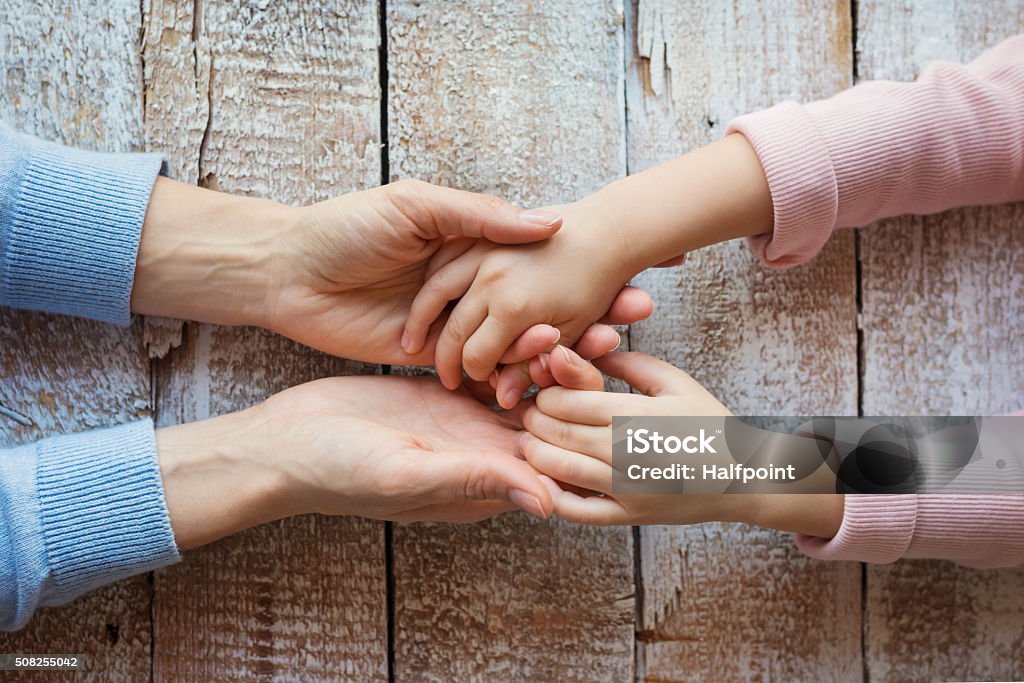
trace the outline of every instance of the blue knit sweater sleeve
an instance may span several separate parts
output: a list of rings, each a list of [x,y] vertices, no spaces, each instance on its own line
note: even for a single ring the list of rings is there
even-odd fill
[[[162,170],[163,157],[153,154],[115,154],[81,151],[23,135],[0,122],[0,305],[92,318],[126,325],[130,318],[129,305],[141,228],[156,176]]]
[[[178,554],[164,498],[152,422],[146,420],[114,428],[47,439],[34,444],[0,451],[0,631],[21,628],[38,606],[62,604],[99,585],[177,561]],[[19,134],[0,122],[0,305],[83,316],[124,325],[130,319],[129,304],[141,227],[156,175],[161,171],[162,158],[146,154],[105,154],[75,150]]]
[[[83,434],[53,437],[34,444],[0,452],[0,630],[14,630],[23,627],[38,606],[63,604],[100,585],[176,562],[179,558],[165,503],[152,424],[147,420]]]

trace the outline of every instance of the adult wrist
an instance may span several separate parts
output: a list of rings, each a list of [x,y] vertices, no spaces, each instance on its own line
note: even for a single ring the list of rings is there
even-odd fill
[[[156,430],[158,459],[168,511],[177,544],[182,550],[196,547],[243,530],[302,512],[294,507],[293,483],[284,466],[274,460],[270,447],[269,430],[261,405],[247,410],[210,419]]]
[[[131,299],[132,312],[221,324],[268,326],[274,282],[277,237],[293,222],[295,209],[272,201],[236,196],[187,185],[160,177],[155,184],[143,226]]]

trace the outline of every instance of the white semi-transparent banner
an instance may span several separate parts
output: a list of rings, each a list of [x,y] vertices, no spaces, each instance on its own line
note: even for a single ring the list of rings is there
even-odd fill
[[[714,417],[624,416],[613,419],[614,493],[758,493],[997,494],[1024,495],[1024,416],[976,417],[779,417],[748,416]]]

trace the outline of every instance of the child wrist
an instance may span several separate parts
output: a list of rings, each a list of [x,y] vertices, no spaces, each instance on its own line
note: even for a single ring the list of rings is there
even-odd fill
[[[758,494],[756,501],[752,501],[749,511],[744,515],[748,519],[738,520],[761,527],[794,533],[830,538],[836,534],[842,522],[844,504],[842,494]]]
[[[669,222],[631,219],[628,213],[631,192],[630,177],[616,181],[602,188],[592,196],[599,204],[612,228],[618,232],[622,243],[622,250],[617,255],[617,265],[628,279],[671,258],[686,253],[685,234],[669,229]]]

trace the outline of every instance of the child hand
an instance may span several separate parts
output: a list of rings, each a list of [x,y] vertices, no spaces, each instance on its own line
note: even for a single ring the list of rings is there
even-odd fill
[[[562,344],[573,345],[589,325],[604,316],[627,280],[643,268],[633,256],[629,238],[609,214],[598,197],[592,196],[574,204],[555,208],[564,218],[563,228],[546,242],[509,248],[483,241],[472,244],[454,244],[440,251],[431,264],[426,283],[413,302],[403,338],[403,349],[410,354],[418,353],[427,338],[431,324],[451,301],[461,298],[452,311],[436,344],[435,364],[442,383],[450,390],[460,385],[462,366],[473,380],[484,381],[491,376],[503,355],[520,333],[536,323],[547,323],[560,329]]]
[[[685,372],[651,356],[630,352],[611,353],[593,362],[604,374],[624,380],[644,395],[602,392],[602,380],[596,370],[572,351],[559,346],[548,360],[549,371],[560,383],[578,388],[555,386],[541,390],[522,418],[526,429],[519,441],[519,450],[537,471],[551,494],[556,515],[569,521],[603,525],[632,524],[687,524],[708,521],[741,521],[749,506],[748,496],[712,494],[613,494],[612,489],[612,417],[616,415],[731,415],[730,411]]]
[[[602,393],[603,381],[595,368],[571,351],[560,346],[548,357],[548,370],[561,386],[543,389],[522,417],[527,430],[520,437],[519,450],[534,467],[551,495],[555,514],[569,521],[602,525],[625,524],[688,524],[709,521],[734,521],[825,538],[834,537],[843,521],[844,508],[843,494],[614,494],[612,490],[612,415],[731,415],[723,405],[687,374],[667,363],[639,353],[612,353],[593,362],[607,374],[624,380],[645,395]]]

